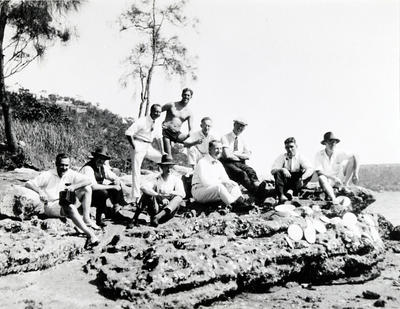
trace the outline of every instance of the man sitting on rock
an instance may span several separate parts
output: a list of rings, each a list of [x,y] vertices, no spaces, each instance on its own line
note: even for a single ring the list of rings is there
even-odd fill
[[[289,199],[292,199],[293,194],[298,195],[302,187],[306,185],[311,179],[313,173],[313,169],[309,163],[297,152],[297,145],[294,137],[289,137],[284,142],[286,153],[282,154],[274,161],[271,172],[275,179],[275,187],[280,203],[283,203]]]
[[[160,223],[165,222],[172,218],[178,210],[182,201],[185,196],[185,190],[181,179],[171,173],[171,169],[175,164],[170,156],[166,154],[164,154],[160,163],[158,163],[161,170],[161,174],[157,178],[142,185],[141,189],[143,193],[137,210],[135,214],[134,221],[136,224],[141,210],[146,209],[150,216],[151,219],[150,224],[155,227]]]
[[[339,188],[343,186],[348,186],[352,180],[354,184],[357,184],[359,179],[359,163],[357,157],[353,154],[347,154],[336,149],[336,145],[341,141],[331,132],[325,133],[321,144],[325,145],[325,148],[317,153],[315,159],[315,169],[317,173],[319,182],[322,188],[332,201],[333,205],[338,203],[333,187]]]
[[[92,154],[92,159],[83,166],[80,172],[88,177],[91,181],[92,195],[92,206],[96,206],[96,224],[102,226],[102,213],[114,220],[122,220],[125,218],[119,211],[123,206],[128,205],[124,198],[122,188],[122,184],[119,178],[105,162],[111,158],[104,147],[98,147]],[[113,209],[107,213],[106,212],[108,198],[113,205]],[[104,182],[108,180],[108,184]]]
[[[265,190],[266,182],[260,182],[254,169],[245,163],[250,157],[251,153],[241,135],[247,125],[247,121],[241,118],[234,119],[233,131],[222,137],[221,141],[223,150],[221,158],[221,161],[230,179],[231,179],[245,187],[248,191],[251,194],[258,199],[262,199],[266,194]]]
[[[47,171],[41,173],[33,179],[28,181],[24,186],[39,194],[40,199],[44,202],[44,214],[50,217],[69,217],[77,227],[85,233],[88,238],[85,246],[94,246],[99,244],[99,240],[93,232],[90,227],[97,227],[90,219],[89,213],[91,201],[91,191],[89,178],[77,172],[70,169],[70,159],[66,154],[61,153],[56,156],[56,169]],[[74,203],[74,195],[80,202],[83,209],[83,220],[78,212]]]
[[[195,168],[192,181],[192,193],[193,197],[197,202],[202,203],[221,201],[224,203],[228,210],[234,206],[242,207],[245,203],[239,186],[236,182],[230,179],[219,159],[222,153],[222,145],[220,141],[214,140],[209,142],[209,153],[201,159],[199,161]]]

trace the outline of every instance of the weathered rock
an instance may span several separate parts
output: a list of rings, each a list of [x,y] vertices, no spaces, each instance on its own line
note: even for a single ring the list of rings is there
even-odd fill
[[[381,296],[377,293],[369,290],[367,290],[362,293],[363,297],[363,298],[368,299],[379,299],[380,297]]]
[[[338,279],[351,281],[355,277],[364,276],[364,280],[374,277],[378,271],[377,262],[382,259],[383,243],[377,234],[376,226],[372,226],[365,221],[363,216],[359,215],[356,230],[348,228],[340,223],[328,224],[326,233],[317,235],[316,244],[310,244],[304,240],[293,242],[293,248],[288,245],[286,232],[289,225],[295,223],[302,227],[306,227],[308,217],[282,217],[269,213],[239,216],[231,213],[225,216],[213,213],[207,217],[203,215],[196,218],[175,218],[156,229],[144,226],[127,229],[118,241],[112,241],[103,251],[101,255],[88,261],[86,269],[97,273],[99,288],[112,298],[128,300],[130,304],[124,303],[127,308],[190,308],[211,303],[216,300],[245,291],[263,292],[275,285],[283,285],[287,282],[331,283]],[[318,217],[320,213],[316,212],[312,215]]]
[[[392,230],[391,234],[390,235],[390,239],[395,240],[400,240],[400,226],[395,226]]]
[[[40,220],[36,218],[31,221],[20,222],[9,219],[0,220],[0,234],[2,235],[0,239],[0,275],[44,269],[72,259],[82,251],[85,239],[81,237],[76,237],[68,236],[74,234],[74,230],[72,225],[64,223],[57,219]]]

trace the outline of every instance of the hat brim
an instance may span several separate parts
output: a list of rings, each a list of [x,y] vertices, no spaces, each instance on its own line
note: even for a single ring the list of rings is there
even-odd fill
[[[91,153],[93,158],[100,158],[106,160],[107,160],[111,159],[111,157],[100,153],[92,152]]]
[[[321,141],[322,146],[323,145],[327,144],[325,143],[329,141],[329,140],[333,140],[337,142],[338,144],[340,141],[340,139],[334,138],[333,139],[325,140]]]
[[[248,124],[241,121],[239,121],[235,120],[234,123],[237,123],[244,126],[247,126]]]
[[[160,162],[159,164],[158,162],[158,165],[163,166],[163,165],[166,166],[171,165],[169,166],[176,165],[176,163],[170,162],[163,162],[165,163]]]

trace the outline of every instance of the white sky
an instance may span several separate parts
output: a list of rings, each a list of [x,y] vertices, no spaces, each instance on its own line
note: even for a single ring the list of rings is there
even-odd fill
[[[183,34],[183,39],[191,52],[199,57],[198,82],[183,82],[177,79],[168,80],[161,74],[155,79],[152,87],[154,104],[179,100],[182,87],[190,87],[195,91],[190,105],[195,113],[195,128],[203,116],[212,116],[217,133],[224,134],[231,130],[233,118],[239,115],[248,119],[249,125],[244,134],[253,153],[252,163],[261,174],[266,174],[276,156],[283,151],[283,139],[295,135],[302,153],[312,161],[316,152],[323,147],[319,144],[325,131],[332,131],[343,140],[339,145],[342,149],[358,153],[363,163],[400,163],[399,58],[399,25],[400,2],[392,0],[337,1],[309,0],[286,1],[248,0],[192,0],[186,12],[199,18],[198,34],[187,28]],[[128,5],[129,0],[90,0],[69,20],[76,25],[78,36],[65,46],[55,46],[49,50],[44,58],[7,81],[7,85],[19,84],[36,92],[42,90],[63,95],[79,97],[124,116],[137,116],[139,90],[133,83],[123,90],[118,82],[124,70],[123,61],[135,41],[135,35],[118,31],[117,18]]]

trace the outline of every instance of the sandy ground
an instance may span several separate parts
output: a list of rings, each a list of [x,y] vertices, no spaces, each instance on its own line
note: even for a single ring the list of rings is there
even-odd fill
[[[213,304],[212,308],[216,309],[229,308],[237,309],[242,308],[374,308],[374,300],[364,299],[361,294],[368,289],[380,294],[380,300],[385,301],[385,308],[400,308],[400,286],[396,286],[396,282],[400,282],[400,255],[389,250],[386,254],[382,266],[382,275],[377,279],[358,285],[346,285],[303,287],[294,283],[289,288],[283,287],[277,287],[268,293],[258,294],[244,293],[231,300]],[[82,272],[82,267],[86,262],[91,253],[87,252],[77,259],[43,271],[24,273],[0,277],[0,308],[116,308],[115,303],[99,294],[96,286],[91,282],[94,278]],[[384,192],[377,194],[377,201],[368,208],[369,211],[378,212],[382,214],[395,225],[400,225],[400,192]],[[114,235],[120,233],[125,227],[116,225],[109,225],[103,238],[104,244],[108,243]]]

